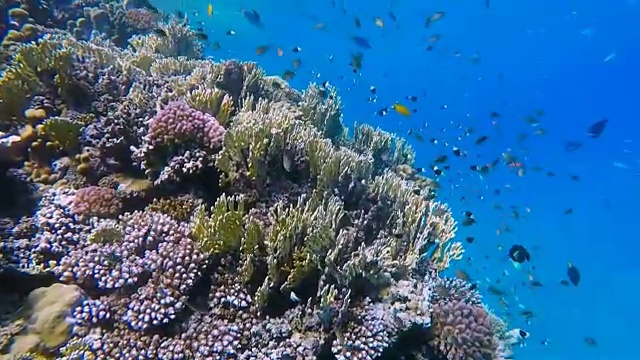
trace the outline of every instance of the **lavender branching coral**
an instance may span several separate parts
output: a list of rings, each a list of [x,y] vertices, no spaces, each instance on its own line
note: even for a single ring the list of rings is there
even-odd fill
[[[221,149],[225,130],[216,120],[213,116],[191,108],[185,101],[174,101],[159,111],[149,122],[148,132],[141,147],[135,156],[141,158],[141,165],[149,177],[155,178],[157,183],[169,180],[176,180],[185,175],[196,174],[213,165],[213,155]]]
[[[73,312],[75,326],[72,341],[55,356],[109,359],[349,359],[426,358],[433,360],[499,359],[509,351],[505,325],[483,306],[480,295],[466,282],[441,278],[439,273],[462,255],[462,244],[453,240],[457,226],[448,206],[433,200],[432,183],[409,174],[415,155],[404,139],[364,125],[358,126],[354,138],[349,138],[342,122],[341,103],[334,89],[312,85],[302,94],[280,79],[269,77],[254,63],[202,61],[191,30],[174,23],[161,26],[169,36],[149,35],[133,39],[134,49],[122,49],[97,36],[87,43],[56,32],[20,53],[33,59],[59,59],[63,66],[51,69],[18,57],[9,66],[9,75],[0,80],[0,99],[8,99],[10,86],[20,86],[21,94],[44,103],[65,103],[65,118],[80,118],[81,142],[73,144],[101,165],[89,176],[72,172],[73,159],[54,159],[62,166],[51,169],[64,179],[44,192],[30,232],[15,230],[4,246],[15,254],[9,261],[25,269],[53,274],[58,281],[80,286],[88,297]],[[102,84],[94,95],[110,94],[117,104],[95,103],[82,107],[43,89],[38,69],[83,75],[71,85],[94,90],[89,84]],[[45,86],[64,91],[69,83],[61,80]],[[20,119],[21,107],[5,109]],[[128,189],[132,183],[145,185],[139,192]],[[405,337],[416,339],[405,347]]]

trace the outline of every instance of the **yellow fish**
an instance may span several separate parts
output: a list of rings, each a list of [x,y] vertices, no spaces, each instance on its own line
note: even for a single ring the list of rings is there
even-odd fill
[[[213,6],[211,2],[209,2],[207,9],[207,13],[210,17],[211,16],[213,15]]]
[[[399,103],[395,103],[392,107],[398,113],[404,116],[410,116],[411,112],[407,107]]]

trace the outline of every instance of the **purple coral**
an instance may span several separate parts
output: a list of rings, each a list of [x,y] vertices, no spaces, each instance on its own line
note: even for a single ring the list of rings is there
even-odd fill
[[[122,210],[123,204],[116,191],[112,189],[96,186],[91,186],[79,189],[75,194],[72,204],[72,209],[74,213],[82,216],[113,217],[119,215]]]
[[[60,260],[59,264],[55,271],[63,281],[80,284],[89,294],[100,297],[84,302],[75,312],[75,318],[86,324],[99,324],[105,321],[118,322],[136,331],[140,331],[165,325],[174,319],[185,307],[189,291],[200,274],[200,266],[204,260],[204,255],[197,250],[195,244],[189,237],[189,230],[186,223],[179,223],[167,215],[149,212],[133,212],[121,216],[117,225],[110,220],[104,220],[92,225],[94,229],[118,229],[120,237],[110,237],[111,243],[96,242],[80,244]],[[128,297],[120,296],[124,292],[132,295]],[[89,238],[96,237],[95,230]]]
[[[214,149],[221,147],[225,130],[217,121],[213,116],[199,111],[192,108],[184,101],[173,101],[159,111],[155,117],[151,119],[149,126],[149,133],[148,137],[149,145],[156,147],[161,146],[172,147],[192,143]]]
[[[498,325],[494,316],[482,307],[471,305],[464,301],[457,302],[441,302],[434,305],[432,317],[435,338],[431,344],[437,349],[449,360],[475,360],[502,359],[501,351],[502,347],[496,333]]]
[[[213,116],[191,108],[184,100],[171,102],[150,119],[148,126],[148,132],[143,141],[141,148],[137,150],[134,156],[139,161],[149,177],[154,178],[157,184],[170,180],[178,182],[183,175],[198,174],[213,165],[213,155],[220,150],[225,133],[225,129],[221,126]]]

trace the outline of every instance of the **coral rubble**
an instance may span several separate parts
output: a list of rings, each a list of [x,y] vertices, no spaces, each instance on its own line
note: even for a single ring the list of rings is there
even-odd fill
[[[2,319],[0,353],[44,358],[149,359],[502,359],[510,354],[506,325],[486,308],[474,287],[461,280],[442,278],[440,272],[463,255],[462,244],[453,240],[457,226],[447,205],[435,201],[438,184],[413,170],[414,153],[404,139],[366,125],[357,125],[351,138],[342,122],[340,98],[333,87],[313,84],[301,93],[279,78],[267,76],[256,64],[231,60],[218,63],[202,59],[203,48],[192,30],[178,20],[163,21],[152,9],[126,7],[117,1],[76,1],[34,9],[34,1],[6,1],[13,28],[6,32],[3,44],[11,59],[0,77],[0,162],[9,186],[0,190],[16,204],[31,204],[35,198],[39,205],[4,211],[0,267],[33,276],[53,276],[57,284],[32,291],[27,300],[32,312],[17,330],[14,315]],[[49,289],[71,289],[56,307],[43,299]],[[21,296],[3,288],[1,296]]]

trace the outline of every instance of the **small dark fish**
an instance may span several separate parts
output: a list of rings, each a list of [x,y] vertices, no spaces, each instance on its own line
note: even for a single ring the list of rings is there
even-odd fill
[[[564,144],[564,150],[567,152],[571,152],[579,150],[583,145],[583,143],[579,141],[566,141]]]
[[[166,37],[167,35],[166,31],[160,28],[156,28],[152,30],[153,34],[154,34],[160,37]]]
[[[361,70],[363,65],[363,60],[364,56],[362,52],[357,52],[359,53],[352,53],[350,59],[350,65],[353,69],[354,73]]]
[[[357,15],[354,19],[354,24],[356,28],[361,28],[361,21]]]
[[[476,145],[479,145],[484,143],[488,140],[488,136],[480,136],[475,142]]]
[[[291,172],[293,160],[292,161],[292,157],[289,151],[284,151],[283,154],[283,168],[284,168],[286,172]]]
[[[372,47],[370,43],[366,38],[360,36],[354,35],[356,36],[351,36],[351,40],[358,46],[361,48],[366,49],[371,49]]]
[[[488,289],[490,293],[497,296],[502,296],[506,294],[503,291],[492,285],[489,285]]]
[[[511,247],[509,251],[509,258],[513,261],[517,263],[523,263],[526,261],[530,261],[530,253],[524,246],[517,244]]]
[[[411,96],[406,96],[406,99],[412,102],[416,102],[418,101],[418,97],[416,96],[409,95]]]
[[[442,11],[434,13],[432,16],[430,16],[425,22],[425,27],[430,27],[434,22],[439,20],[443,18],[445,16],[445,12],[440,12]]]
[[[297,46],[293,48],[292,51],[294,53],[298,53],[302,51],[302,48],[298,46]]]
[[[185,304],[194,311],[197,312],[204,313],[209,310],[208,295],[212,285],[213,285],[213,279],[209,276],[202,276],[196,280],[188,298]]]
[[[261,19],[261,17],[259,13],[255,10],[242,10],[243,15],[248,22],[252,25],[260,29],[264,29],[264,25]]]
[[[542,346],[548,346],[550,341],[548,340],[550,339],[542,339],[544,340],[540,340],[542,341],[540,342]]]
[[[462,213],[465,217],[469,218],[473,218],[474,216],[473,212],[469,211],[463,211]]]
[[[467,243],[471,243],[470,244],[474,242],[475,240],[475,238],[473,237],[466,237],[466,239]]]
[[[533,311],[529,310],[523,310],[521,313],[521,315],[525,317],[526,319],[530,319],[534,317],[534,315]]]
[[[462,225],[465,226],[471,226],[477,223],[477,221],[473,218],[466,218],[462,221]]]
[[[571,208],[567,209],[563,212],[563,214],[568,215],[572,213],[573,213],[573,209]]]
[[[543,287],[543,285],[540,281],[536,280],[531,280],[530,283],[531,286],[536,287]]]
[[[260,45],[262,46],[258,46],[255,51],[256,55],[262,55],[268,52],[271,47],[271,45]]]
[[[208,35],[204,33],[201,32],[197,32],[195,35],[197,39],[203,41],[207,41],[208,39]]]
[[[456,277],[462,280],[466,281],[470,281],[470,277],[466,271],[460,269],[456,269],[455,272]]]
[[[445,154],[438,156],[434,161],[435,164],[441,164],[447,161],[448,158],[447,155],[443,155]]]
[[[226,35],[231,36],[235,35],[237,33],[233,30],[228,30],[226,33]]]
[[[599,138],[603,133],[608,122],[607,118],[602,120],[598,121],[589,126],[587,133],[589,137],[594,138]]]
[[[567,275],[571,284],[572,284],[577,287],[580,282],[581,278],[581,275],[578,269],[570,262],[569,261],[567,271]]]
[[[565,286],[569,286],[569,282],[567,280],[563,279],[560,282],[561,285]]]
[[[584,340],[587,345],[592,346],[597,346],[597,343],[595,339],[590,337],[585,337],[585,339]]]
[[[499,113],[494,111],[495,112],[491,112],[490,115],[490,116],[492,119],[499,118],[500,118],[500,114]]]
[[[477,283],[473,283],[469,286],[469,290],[474,291],[472,290],[476,290],[478,286]]]
[[[580,181],[581,177],[580,179],[580,176],[576,175],[571,175],[570,178],[571,180],[576,181]]]
[[[291,80],[295,77],[296,73],[295,72],[290,70],[287,70],[283,73],[282,78],[287,81]]]

